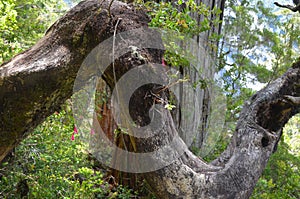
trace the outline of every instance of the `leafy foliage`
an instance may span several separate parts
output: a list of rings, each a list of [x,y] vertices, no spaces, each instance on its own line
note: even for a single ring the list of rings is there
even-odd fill
[[[297,156],[290,153],[290,146],[284,142],[284,135],[278,147],[278,151],[274,154],[271,157],[266,168],[265,169],[263,174],[257,183],[256,188],[251,198],[263,199],[276,198],[300,198],[300,166],[299,168],[300,163],[299,152]]]
[[[13,156],[6,162],[0,165],[0,198],[18,198],[20,194],[17,184],[25,178],[29,187],[28,198],[119,198],[126,199],[134,196],[133,191],[122,186],[113,186],[108,183],[105,175],[105,171],[97,161],[91,158],[84,148],[78,137],[80,135],[76,133],[74,141],[70,138],[74,130],[74,123],[70,108],[67,106],[64,110],[51,116],[42,124],[26,139],[16,148]]]
[[[133,191],[122,186],[113,186],[107,183],[105,172],[97,161],[91,158],[78,139],[78,133],[74,132],[74,123],[70,106],[66,106],[60,113],[56,113],[51,116],[32,133],[17,147],[8,160],[3,162],[0,166],[0,198],[19,198],[25,196],[29,198],[130,198],[134,196]],[[29,48],[42,36],[53,21],[65,12],[66,6],[62,0],[31,0],[27,1],[19,0],[0,0],[0,51],[1,53],[0,62],[6,61],[16,54]]]
[[[180,0],[176,1],[167,2],[161,1],[157,3],[153,1],[149,1],[144,4],[146,8],[151,19],[150,26],[165,29],[172,30],[180,33],[185,37],[181,39],[185,39],[187,37],[191,38],[197,36],[201,33],[208,31],[214,26],[218,26],[221,22],[218,18],[210,21],[210,16],[219,15],[221,11],[217,8],[211,9],[203,3],[201,3],[198,5],[192,0],[185,1]],[[174,46],[168,46],[164,56],[165,61],[170,65],[174,67],[189,67],[189,61],[181,56],[179,49],[184,49],[184,47],[179,47],[178,44],[174,44]],[[198,22],[193,16],[197,16],[202,15],[202,20]],[[217,39],[217,36],[214,34],[211,39]]]
[[[62,0],[0,0],[0,53],[1,51],[0,63],[8,60],[14,55],[19,53],[27,49],[33,45],[45,32],[49,25],[59,16],[64,13],[66,7]]]
[[[197,35],[201,32],[208,31],[211,27],[208,17],[211,13],[208,7],[204,4],[197,5],[195,2],[190,0],[183,4],[183,1],[179,0],[174,2],[164,2],[156,3],[152,1],[147,2],[147,7],[151,9],[150,15],[151,19],[150,26],[163,28],[177,31],[183,33],[185,33],[191,36]],[[200,14],[204,16],[204,20],[198,25],[196,20],[190,16],[191,12],[196,12],[194,13]]]
[[[224,90],[227,96],[227,120],[230,124],[237,119],[243,104],[254,92],[253,88],[257,90],[264,84],[273,80],[284,73],[292,64],[296,59],[299,52],[299,35],[299,15],[294,15],[284,11],[274,11],[273,8],[267,7],[263,1],[229,0],[227,2],[223,25],[223,37],[220,44],[219,73],[223,80]],[[253,194],[252,198],[299,198],[300,187],[299,186],[299,146],[294,143],[299,143],[299,116],[295,116],[286,127],[281,141],[275,154],[271,156],[268,165],[259,181]],[[219,144],[221,146],[227,144],[224,142]],[[218,155],[218,149],[214,152]],[[232,127],[231,132],[235,132]],[[211,155],[215,158],[215,153]]]
[[[229,101],[229,110],[237,110],[242,105],[243,101],[253,94],[248,88],[250,87],[256,89],[273,80],[283,74],[297,58],[299,51],[299,45],[300,41],[298,36],[300,29],[298,23],[299,17],[282,11],[274,12],[274,8],[266,7],[263,1],[257,0],[253,2],[245,0],[241,1],[237,0],[227,0],[226,7],[223,23],[223,37],[221,41],[219,50],[220,54],[218,68],[223,79],[224,87],[226,93]],[[229,114],[229,120],[235,120],[236,111],[234,114]]]
[[[51,116],[42,124],[17,147],[12,157],[0,165],[0,198],[18,198],[27,184],[29,188],[27,195],[31,198],[132,198],[138,194],[124,186],[112,186],[108,181],[105,171],[98,162],[90,157],[78,139],[79,134],[74,134],[74,123],[68,105],[62,111]],[[254,93],[249,84],[267,83],[282,74],[297,58],[300,40],[299,15],[290,14],[286,11],[275,11],[265,6],[263,1],[256,1],[252,2],[244,0],[227,0],[226,10],[227,14],[224,19],[223,36],[220,46],[220,53],[218,65],[219,72],[223,80],[224,90],[227,96],[227,120],[230,125],[226,131],[232,134],[234,125],[244,101]],[[0,0],[0,62],[6,61],[16,54],[30,47],[43,35],[47,28],[54,19],[64,12],[65,7],[61,0]],[[284,134],[277,151],[271,158],[263,175],[256,186],[252,198],[300,198],[299,175],[299,167],[300,163],[299,154],[299,116],[292,119],[290,124],[286,126]],[[155,3],[151,1],[145,4],[152,19],[150,26],[166,28],[183,33],[192,37],[208,30],[214,25],[221,22],[217,20],[212,22],[205,18],[213,14],[219,14],[218,10],[211,11],[203,4],[197,6],[192,0],[184,2],[180,0],[173,2],[165,2]],[[173,66],[186,66],[190,63],[175,53],[167,52],[165,59],[167,63]],[[215,158],[225,149],[228,137],[224,136],[217,146],[214,154],[206,158],[209,161]],[[204,18],[200,25],[191,17],[191,13],[203,14]],[[216,35],[210,39],[220,39]]]

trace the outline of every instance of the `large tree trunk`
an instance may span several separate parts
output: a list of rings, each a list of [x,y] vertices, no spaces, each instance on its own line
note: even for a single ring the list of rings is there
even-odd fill
[[[230,144],[224,153],[210,164],[206,163],[191,153],[178,135],[173,119],[169,111],[164,108],[158,109],[164,126],[163,130],[146,139],[134,138],[134,152],[144,152],[154,151],[163,146],[170,146],[169,150],[153,155],[148,163],[168,166],[142,174],[159,198],[248,198],[251,194],[256,182],[261,174],[280,137],[280,131],[289,118],[300,111],[300,62],[297,62],[287,73],[256,94],[245,104]],[[96,0],[88,0],[75,7],[50,28],[45,37],[29,50],[19,55],[0,67],[0,160],[2,160],[9,151],[22,140],[23,136],[59,107],[65,100],[71,96],[74,80],[80,66],[87,55],[95,46],[113,35],[115,26],[119,32],[147,26],[148,18],[142,11],[138,11],[123,3],[115,1],[109,10],[109,1],[100,2]],[[167,89],[157,91],[156,85],[142,87],[134,95],[131,117],[136,119],[136,126],[143,126],[148,116],[149,107],[155,103],[160,103],[145,98],[145,93],[158,93],[162,96],[170,96]],[[113,79],[119,79],[123,74],[141,64],[141,59],[133,59],[133,53],[126,53],[114,62],[115,73],[110,66],[105,72],[104,79],[111,88],[115,87]],[[141,48],[139,52],[151,63],[160,63],[163,54],[161,50]],[[149,32],[139,29],[137,39],[153,37]],[[140,74],[146,77],[149,71],[141,69]],[[170,157],[177,157],[170,163]],[[117,24],[121,17],[123,22]],[[156,71],[159,77],[161,71]]]
[[[49,29],[46,34],[38,43],[28,50],[18,55],[8,62],[3,64],[0,68],[0,157],[0,161],[4,158],[7,153],[22,140],[24,136],[56,110],[58,110],[61,104],[72,95],[74,81],[78,71],[84,59],[93,48],[106,39],[112,36],[114,32],[114,26],[119,18],[122,18],[122,23],[119,24],[117,31],[120,32],[128,30],[147,26],[149,19],[142,11],[136,10],[124,3],[116,2],[109,8],[110,1],[106,1],[102,2],[94,0],[89,0],[81,3],[72,9]]]
[[[191,99],[196,95],[198,100],[192,102],[195,110],[192,117],[198,118],[198,123],[194,124],[196,131],[191,138],[191,133],[179,132],[180,137],[184,139],[187,144],[188,140],[193,140],[191,147],[199,149],[200,153],[198,154],[203,157],[207,155],[212,148],[208,145],[214,145],[214,143],[208,143],[209,137],[218,137],[212,134],[218,134],[219,132],[212,131],[210,127],[215,124],[210,123],[210,119],[209,117],[212,105],[214,99],[212,95],[213,85],[209,82],[214,79],[217,56],[217,51],[218,41],[212,39],[211,37],[215,34],[220,34],[222,25],[221,23],[217,24],[210,23],[210,31],[205,31],[196,36],[192,39],[197,43],[199,52],[195,55],[197,58],[197,64],[191,67],[187,66],[181,66],[180,71],[183,77],[188,76],[192,82],[198,82],[204,79],[208,85],[204,88],[198,87],[195,94],[192,95],[184,90],[182,84],[176,87],[180,93],[179,100],[179,106],[187,103],[191,103]],[[198,5],[205,5],[211,11],[217,8],[222,11],[220,15],[212,14],[209,16],[199,15],[201,14],[192,12],[190,15],[196,20],[199,25],[205,20],[213,21],[217,19],[221,20],[223,19],[223,15],[225,0],[216,0],[212,1],[208,0],[197,0],[193,1]],[[186,129],[191,125],[190,122],[186,121],[180,110],[177,110],[177,113],[173,115],[174,121],[177,129],[181,128]],[[182,10],[182,7],[177,8]],[[216,141],[219,139],[213,139]]]
[[[193,39],[197,45],[193,45],[192,49],[187,42],[182,42],[180,47],[186,51],[197,48],[200,51],[194,54],[197,60],[197,64],[186,66],[180,66],[179,71],[181,75],[181,78],[187,77],[194,83],[198,82],[204,79],[207,83],[207,87],[203,88],[199,86],[196,88],[194,93],[189,92],[188,90],[184,89],[184,83],[180,83],[174,88],[178,94],[176,107],[172,112],[173,121],[174,121],[176,129],[180,129],[179,135],[190,148],[196,149],[199,151],[198,155],[204,157],[212,150],[218,140],[222,130],[217,131],[211,127],[216,125],[210,120],[215,116],[209,117],[212,105],[212,104],[216,103],[213,94],[213,85],[209,83],[214,77],[216,64],[217,47],[218,43],[210,38],[213,34],[220,34],[222,23],[215,25],[211,23],[211,29],[193,37]],[[107,125],[101,125],[107,136],[113,134],[117,129],[117,127],[111,115],[112,115],[110,105],[105,103],[101,105],[103,108],[98,114],[103,115],[99,121],[102,124],[105,120]],[[114,170],[112,173],[116,181],[132,188],[139,187],[140,183],[143,179],[140,175],[131,173],[121,172]],[[198,5],[203,4],[210,10],[218,8],[223,12],[225,0],[207,1],[198,0],[194,2]],[[115,143],[121,148],[132,148],[132,139],[127,135],[120,133],[115,141]],[[197,13],[191,13],[191,15],[197,22],[199,25],[205,19],[212,21],[218,19],[222,20],[224,14],[216,15],[204,16]],[[189,112],[189,118],[198,118],[195,120],[187,119],[182,108],[188,104],[194,111]],[[115,154],[115,159],[119,158],[121,154]],[[128,160],[128,166],[133,163]],[[179,6],[179,10],[184,8]],[[198,100],[190,100],[195,98]]]

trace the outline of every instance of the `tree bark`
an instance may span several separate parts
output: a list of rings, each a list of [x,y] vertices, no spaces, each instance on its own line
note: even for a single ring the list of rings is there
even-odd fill
[[[204,49],[198,54],[198,60],[202,61],[199,61],[196,67],[199,70],[203,71],[202,76],[197,76],[197,74],[190,74],[193,72],[187,67],[184,68],[184,73],[190,75],[188,76],[194,77],[193,81],[196,82],[200,80],[204,77],[208,82],[214,78],[216,68],[217,52],[218,41],[212,41],[211,36],[214,34],[221,34],[222,22],[216,25],[212,24],[210,30],[203,32],[195,38],[197,42],[200,49]],[[208,84],[207,88],[198,90],[198,95],[199,99],[198,100],[201,104],[200,109],[196,111],[200,115],[194,115],[197,117],[201,116],[201,122],[199,128],[199,132],[195,135],[194,142],[192,146],[200,149],[200,154],[202,157],[207,156],[211,149],[206,146],[212,143],[207,143],[208,137],[214,135],[210,135],[209,128],[210,125],[209,116],[211,113],[212,103],[214,99],[211,99],[215,96],[211,96],[212,90],[213,89],[209,83]],[[203,4],[212,10],[216,8],[220,9],[222,11],[220,15],[211,14],[209,20],[212,21],[218,19],[223,20],[223,15],[225,0],[196,0],[197,5]],[[200,24],[203,20],[205,18],[197,13],[192,13],[191,16]]]
[[[159,109],[164,123],[164,130],[147,139],[135,139],[137,152],[155,151],[159,147],[169,145],[175,139],[178,147],[153,158],[153,162],[164,164],[169,157],[175,157],[179,154],[184,153],[172,163],[161,169],[143,174],[157,196],[161,198],[249,198],[255,185],[280,137],[281,130],[288,119],[300,111],[300,62],[298,62],[282,76],[257,93],[245,104],[230,144],[220,157],[209,164],[196,157],[188,150],[178,134],[170,112],[166,108]],[[50,28],[45,37],[29,50],[13,58],[10,62],[3,64],[0,68],[0,160],[2,160],[9,151],[22,140],[24,136],[58,108],[65,100],[71,96],[73,84],[78,70],[85,56],[98,44],[113,35],[118,19],[122,18],[122,22],[117,27],[118,32],[147,26],[148,18],[142,11],[136,10],[126,4],[114,1],[110,8],[110,1],[100,2],[96,0],[90,0],[83,2],[71,10]],[[145,86],[135,93],[134,105],[131,114],[132,118],[146,118],[150,102],[145,102],[145,92],[155,92],[154,87]],[[127,53],[115,61],[115,68],[117,80],[129,70],[141,64],[139,60],[131,59],[132,53]],[[141,53],[152,63],[161,63],[163,51],[152,49],[142,49]],[[109,87],[114,87],[114,77],[113,70],[107,70],[104,78]],[[168,96],[168,90],[160,90],[161,96]],[[139,33],[146,38],[151,36],[143,33]],[[146,121],[136,120],[141,124]],[[139,71],[143,74],[148,71]],[[148,106],[140,106],[144,104]]]
[[[254,95],[245,104],[237,124],[236,130],[227,149],[215,160],[208,164],[196,158],[188,151],[182,157],[172,164],[160,170],[145,175],[146,179],[152,185],[155,192],[162,198],[249,198],[254,188],[255,184],[262,173],[281,135],[281,131],[285,123],[294,115],[300,111],[299,94],[300,96],[300,62],[298,62],[282,76]],[[169,131],[164,135],[160,135],[160,137],[168,136],[168,140],[173,140],[169,137],[177,133]]]
[[[210,23],[210,30],[202,32],[193,38],[198,45],[200,51],[196,54],[198,62],[194,67],[186,66],[180,66],[180,71],[183,77],[187,76],[194,82],[198,82],[204,79],[208,85],[204,88],[196,88],[197,101],[193,101],[195,109],[193,117],[199,118],[199,124],[195,124],[197,131],[191,139],[191,133],[179,132],[179,135],[185,140],[186,144],[188,139],[194,140],[190,147],[200,149],[200,154],[203,158],[210,152],[211,148],[207,147],[211,143],[207,143],[208,137],[213,136],[209,129],[210,124],[209,117],[213,98],[210,94],[212,93],[212,86],[209,82],[214,78],[217,56],[217,51],[218,41],[214,41],[211,39],[212,35],[221,33],[222,23],[216,24]],[[223,19],[223,15],[225,0],[197,0],[193,1],[198,5],[204,5],[211,11],[216,8],[220,9],[222,11],[220,15],[212,14],[209,16],[200,15],[199,13],[191,13],[192,18],[196,21],[199,26],[204,19],[212,22],[217,19],[221,20]],[[184,120],[180,110],[176,109],[177,113],[173,115],[177,130],[178,129],[182,128],[187,129],[190,123]],[[181,106],[182,104],[191,103],[191,99],[193,97],[183,90],[182,83],[178,88],[180,93],[178,106]],[[182,7],[177,9],[183,9]]]
[[[208,143],[209,137],[218,137],[218,132],[213,131],[210,127],[213,125],[209,120],[211,106],[214,96],[211,95],[212,91],[212,85],[208,84],[207,88],[202,88],[198,86],[195,93],[191,93],[184,89],[183,83],[178,83],[179,86],[176,86],[177,92],[179,93],[176,107],[172,112],[173,121],[174,121],[176,129],[181,129],[178,134],[185,142],[189,144],[190,148],[199,149],[199,154],[203,157],[207,155],[213,148],[214,143]],[[216,24],[211,23],[211,29],[195,36],[194,40],[200,50],[195,56],[198,61],[194,66],[180,66],[179,70],[182,79],[187,76],[194,83],[204,80],[209,83],[214,77],[218,41],[212,41],[210,37],[214,34],[220,34],[222,23]],[[141,175],[129,173],[124,172],[114,171],[112,173],[116,181],[132,188],[139,187],[142,180]],[[99,121],[101,124],[103,120],[108,121],[109,125],[102,125],[106,135],[112,134],[117,128],[111,116],[111,109],[107,108],[109,104],[103,104],[102,106],[104,111],[100,111],[99,114],[108,116],[110,118],[102,117]],[[217,8],[223,11],[225,0],[217,0],[213,1],[205,0],[198,0],[194,2],[199,6],[202,4],[206,6],[210,10]],[[120,133],[115,142],[120,148],[132,148],[130,136],[126,135]],[[219,15],[212,14],[209,16],[204,16],[197,13],[191,13],[191,15],[197,22],[199,25],[205,19],[212,21],[223,18],[223,13]],[[181,108],[188,104],[195,110],[189,114],[191,118],[197,118],[197,123],[195,120],[192,122],[186,119]],[[180,6],[177,5],[179,10],[183,9],[184,5]],[[186,129],[192,129],[193,133],[184,130]],[[105,128],[105,126],[111,126],[111,128]],[[128,166],[132,163],[129,161]],[[181,46],[183,49],[187,47]],[[198,100],[190,100],[196,98]],[[219,139],[212,139],[216,141]],[[119,157],[117,154],[115,158]],[[140,178],[139,182],[136,181]],[[187,51],[192,49],[186,49]],[[200,74],[199,71],[203,71]],[[174,6],[176,7],[175,1]]]
[[[0,70],[0,162],[26,135],[30,131],[56,110],[58,110],[61,104],[72,95],[74,81],[78,71],[84,59],[92,49],[102,41],[112,36],[114,32],[114,26],[119,18],[123,20],[118,26],[117,32],[120,32],[128,30],[147,26],[149,19],[145,13],[140,10],[136,10],[132,7],[120,2],[114,2],[110,7],[110,1],[103,1],[89,0],[81,3],[72,9],[49,29],[46,34],[38,43],[28,50],[18,55],[8,62],[1,65]]]

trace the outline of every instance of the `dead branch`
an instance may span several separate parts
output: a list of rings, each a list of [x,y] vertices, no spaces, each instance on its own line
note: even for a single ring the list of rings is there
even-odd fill
[[[274,2],[275,5],[282,8],[286,8],[294,12],[298,12],[296,11],[300,12],[300,4],[296,5],[297,6],[287,5],[279,4],[278,2]]]

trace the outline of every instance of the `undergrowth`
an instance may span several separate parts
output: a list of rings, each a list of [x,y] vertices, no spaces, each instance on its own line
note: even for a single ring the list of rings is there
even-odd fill
[[[79,198],[89,199],[90,198],[136,198],[137,194],[132,190],[122,186],[112,183],[108,183],[110,178],[105,169],[101,167],[101,164],[91,157],[84,148],[77,134],[73,140],[72,137],[74,130],[74,123],[71,112],[70,107],[65,107],[61,112],[57,112],[50,116],[40,125],[18,146],[13,151],[0,166],[0,198],[5,198],[9,199],[22,198]]]

